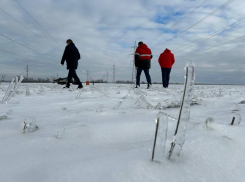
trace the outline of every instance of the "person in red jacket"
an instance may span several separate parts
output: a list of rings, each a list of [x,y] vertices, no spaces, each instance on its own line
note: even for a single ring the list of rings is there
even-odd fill
[[[161,54],[158,60],[159,64],[161,68],[162,74],[162,83],[164,88],[168,88],[170,76],[170,74],[172,66],[175,62],[174,56],[169,49],[166,48],[164,52],[162,53]]]
[[[137,70],[136,83],[136,87],[134,88],[138,88],[140,85],[140,80],[141,72],[144,71],[147,81],[148,84],[147,89],[150,87],[151,83],[151,78],[149,72],[150,66],[151,68],[151,63],[152,55],[151,50],[147,47],[148,46],[141,41],[138,44],[138,46],[135,52],[135,66]]]

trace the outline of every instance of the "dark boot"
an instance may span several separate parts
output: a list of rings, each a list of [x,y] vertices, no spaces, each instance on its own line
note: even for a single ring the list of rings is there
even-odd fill
[[[83,87],[84,86],[80,83],[77,89],[82,89]]]

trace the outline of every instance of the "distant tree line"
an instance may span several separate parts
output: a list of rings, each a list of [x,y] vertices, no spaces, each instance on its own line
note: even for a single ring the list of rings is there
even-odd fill
[[[102,79],[98,79],[96,80],[92,80],[89,82],[94,83],[106,83],[108,82]]]
[[[42,78],[36,78],[38,79],[30,78],[26,79],[28,78],[24,78],[23,83],[51,83],[54,81],[49,78],[44,79]]]
[[[121,83],[126,84],[132,84],[132,81],[126,80],[127,81],[123,80],[117,80],[116,83],[118,83],[123,84]],[[141,81],[141,84],[148,84],[144,81]],[[162,83],[153,82],[153,84],[160,84]],[[135,83],[134,81],[133,83]]]

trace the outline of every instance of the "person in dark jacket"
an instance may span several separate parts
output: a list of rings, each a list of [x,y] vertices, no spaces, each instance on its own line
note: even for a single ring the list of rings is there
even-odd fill
[[[175,62],[174,56],[169,49],[166,48],[164,52],[162,53],[161,54],[158,60],[159,64],[161,68],[162,74],[162,83],[164,88],[168,88],[170,76],[170,71],[171,73],[172,66]]]
[[[76,73],[76,70],[78,66],[78,61],[80,58],[80,54],[78,50],[75,45],[71,39],[69,39],[66,41],[67,45],[64,51],[63,58],[62,56],[61,64],[63,67],[65,60],[67,64],[67,70],[69,70],[68,75],[68,79],[65,87],[63,88],[69,88],[72,78],[74,78],[75,82],[79,83],[78,84],[78,89],[83,88],[83,87],[82,83],[81,83],[79,78]]]
[[[147,47],[148,46],[141,41],[138,44],[138,46],[135,52],[135,66],[137,70],[136,83],[136,88],[140,87],[140,80],[141,72],[144,71],[146,78],[148,84],[147,89],[150,87],[151,83],[151,78],[149,72],[149,70],[151,66],[151,60],[153,56],[152,55],[151,50]]]

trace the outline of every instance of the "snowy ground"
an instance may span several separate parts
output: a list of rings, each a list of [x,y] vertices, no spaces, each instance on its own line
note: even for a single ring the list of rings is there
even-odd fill
[[[191,118],[186,130],[186,140],[178,162],[165,159],[160,163],[151,161],[152,150],[156,124],[155,118],[160,110],[155,110],[156,104],[161,103],[162,111],[177,119],[179,111],[178,105],[184,85],[170,85],[170,89],[164,91],[160,85],[153,85],[152,90],[146,90],[143,84],[141,90],[131,89],[131,85],[99,84],[92,86],[86,86],[81,93],[80,97],[76,99],[79,90],[62,90],[60,86],[49,84],[29,84],[31,96],[25,96],[26,84],[22,84],[17,93],[8,104],[0,104],[0,182],[73,182],[77,181],[96,182],[161,182],[165,181],[172,182],[198,182],[202,181],[213,182],[242,182],[245,178],[245,116],[244,112],[245,104],[239,104],[245,98],[245,86],[195,86],[195,98],[193,102],[197,104],[191,106]],[[232,126],[230,124],[233,116],[234,104],[240,105],[242,119],[240,124]],[[169,150],[177,121],[169,120],[168,138],[166,148]],[[36,123],[40,127],[37,131],[23,133],[23,121]],[[215,121],[208,130],[204,120],[211,116]],[[0,100],[3,97],[8,84],[4,83],[0,88]],[[139,97],[145,93],[145,100],[140,100],[136,103]],[[117,108],[115,107],[121,100],[122,104]]]

